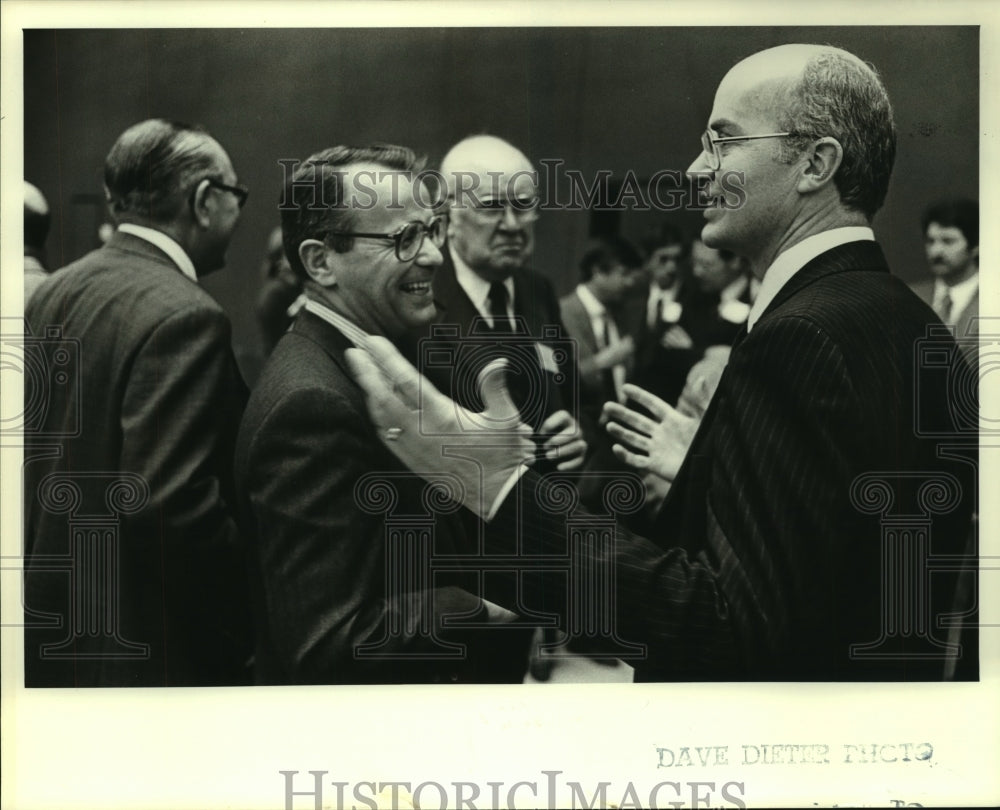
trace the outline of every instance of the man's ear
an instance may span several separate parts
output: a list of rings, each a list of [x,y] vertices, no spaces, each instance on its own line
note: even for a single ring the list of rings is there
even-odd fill
[[[823,137],[813,142],[809,150],[804,154],[807,164],[797,186],[797,190],[803,193],[815,192],[832,181],[843,159],[843,148],[837,140],[831,137]]]
[[[210,185],[208,179],[204,179],[197,184],[192,194],[190,200],[190,204],[192,215],[199,226],[203,228],[208,228],[211,223],[211,216],[210,207],[208,202],[209,196],[208,192]]]
[[[324,242],[314,239],[306,239],[299,245],[298,252],[299,257],[310,278],[322,286],[331,287],[336,285],[336,270],[331,266],[330,257],[330,251]]]

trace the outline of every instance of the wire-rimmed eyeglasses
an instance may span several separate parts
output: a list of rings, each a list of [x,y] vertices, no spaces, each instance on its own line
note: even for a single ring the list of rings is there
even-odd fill
[[[720,169],[722,156],[717,145],[724,143],[773,138],[790,137],[796,133],[786,132],[738,136],[716,137],[710,129],[706,129],[701,138],[701,145],[709,169],[714,171]]]

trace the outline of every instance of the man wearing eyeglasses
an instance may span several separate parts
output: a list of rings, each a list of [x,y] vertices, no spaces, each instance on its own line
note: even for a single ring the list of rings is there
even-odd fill
[[[786,45],[751,55],[727,72],[717,91],[701,153],[688,170],[708,177],[703,242],[745,257],[762,286],[688,452],[650,423],[630,422],[635,448],[673,484],[645,540],[619,526],[609,542],[590,546],[568,577],[523,577],[528,599],[543,593],[553,605],[566,604],[597,571],[618,583],[614,605],[619,639],[646,645],[647,658],[634,666],[640,680],[940,680],[959,651],[948,645],[934,620],[953,609],[956,567],[960,565],[976,499],[976,408],[963,415],[949,400],[948,382],[969,379],[952,338],[938,339],[933,361],[914,362],[935,314],[889,271],[870,224],[885,197],[895,152],[895,131],[888,96],[875,71],[852,54],[829,46]],[[414,402],[416,372],[382,343],[348,358],[367,391],[375,422],[403,431],[391,448],[414,469],[439,473],[448,467],[425,427],[445,430],[453,406],[425,385]],[[515,434],[496,432],[502,450],[480,452],[486,486],[477,493],[489,551],[521,526],[530,526],[538,553],[565,554],[569,524],[553,510],[540,477],[520,467]],[[742,203],[722,200],[733,179],[740,172]],[[977,647],[970,642],[961,654],[975,663]],[[409,428],[419,415],[423,436]]]
[[[425,570],[430,555],[472,551],[455,509],[441,494],[463,484],[450,477],[426,485],[385,449],[366,411],[362,393],[349,374],[343,353],[374,335],[402,345],[410,332],[436,317],[431,284],[442,260],[446,226],[418,177],[422,165],[409,148],[391,145],[329,147],[298,165],[286,184],[280,207],[284,250],[293,271],[302,279],[307,300],[287,333],[280,339],[254,388],[241,426],[236,453],[237,487],[250,545],[257,632],[255,675],[257,683],[401,683],[521,680],[524,670],[506,673],[511,661],[503,652],[508,634],[483,642],[483,629],[469,631],[453,624],[462,617],[488,622],[491,616],[511,617],[499,608],[493,615],[462,573]],[[407,547],[425,538],[423,553]]]
[[[577,375],[557,343],[544,339],[548,327],[565,336],[557,298],[548,279],[530,268],[539,203],[536,174],[528,158],[512,145],[494,136],[476,135],[457,143],[442,160],[441,171],[449,190],[449,241],[442,266],[434,281],[434,299],[442,311],[433,331],[452,330],[455,361],[452,365],[423,366],[435,382],[461,405],[481,409],[475,385],[471,384],[482,363],[463,361],[474,353],[483,361],[503,354],[512,363],[506,379],[523,420],[535,430],[542,466],[572,471],[582,465],[587,446],[573,410],[577,395],[574,386]],[[435,349],[443,342],[433,341]]]
[[[233,515],[231,459],[237,421],[247,396],[230,347],[230,322],[215,300],[198,285],[199,278],[222,267],[248,191],[239,185],[229,156],[209,134],[192,126],[156,119],[134,124],[119,137],[105,160],[104,182],[110,212],[118,227],[106,245],[59,271],[39,287],[26,309],[26,352],[38,361],[45,377],[24,401],[45,401],[37,420],[25,426],[25,606],[30,613],[25,632],[25,674],[27,686],[185,686],[248,682],[251,628],[242,550]],[[33,621],[44,614],[59,621]]]

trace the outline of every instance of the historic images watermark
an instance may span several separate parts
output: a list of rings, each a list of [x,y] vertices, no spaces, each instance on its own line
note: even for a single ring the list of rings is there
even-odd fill
[[[502,172],[487,171],[484,177],[472,172],[455,171],[447,176],[432,168],[415,172],[399,170],[364,170],[352,172],[335,168],[317,169],[328,164],[323,161],[306,161],[315,168],[310,179],[293,179],[302,162],[297,159],[280,159],[283,190],[278,209],[291,208],[304,201],[315,210],[336,209],[368,210],[379,207],[401,211],[400,182],[406,182],[418,207],[435,212],[443,207],[481,209],[507,203],[514,211],[656,211],[660,212],[695,211],[711,208],[738,209],[746,203],[745,176],[742,171],[692,172],[675,169],[659,169],[646,178],[630,169],[618,177],[605,168],[588,177],[579,169],[565,168],[565,160],[545,158],[538,161],[543,171],[522,171],[507,175]],[[390,201],[379,200],[379,188],[388,180]],[[717,182],[720,193],[713,196],[709,188],[713,181]],[[330,197],[334,188],[343,190],[336,198]],[[335,177],[339,180],[335,184],[327,181]]]
[[[343,781],[328,778],[330,771],[310,770],[302,774],[297,770],[279,770],[283,778],[284,810],[352,810],[384,808],[463,808],[470,810],[481,808],[567,808],[593,810],[616,807],[649,808],[690,808],[703,807],[746,808],[745,783],[737,781],[721,780],[661,781],[649,787],[636,785],[631,780],[623,785],[605,781],[586,784],[573,780],[561,780],[562,770],[540,770],[538,778],[510,783],[499,781],[474,782],[470,781]]]

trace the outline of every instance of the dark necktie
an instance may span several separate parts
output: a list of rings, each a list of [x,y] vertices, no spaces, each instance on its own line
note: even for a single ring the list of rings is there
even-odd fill
[[[501,282],[492,282],[490,288],[488,297],[489,305],[489,311],[493,324],[493,332],[508,333],[513,331],[507,308],[507,287]]]

